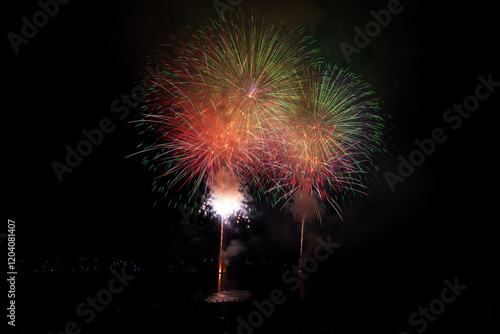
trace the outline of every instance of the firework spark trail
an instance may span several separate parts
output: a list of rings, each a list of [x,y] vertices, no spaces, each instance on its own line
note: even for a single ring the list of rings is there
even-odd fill
[[[304,226],[304,218],[302,218],[301,223],[301,234],[300,251],[299,269],[300,274],[302,272],[303,268],[303,244]]]
[[[247,201],[248,197],[243,187],[238,183],[236,177],[229,171],[225,170],[221,170],[217,172],[215,177],[210,185],[210,189],[211,195],[208,203],[212,208],[215,215],[219,216],[220,220],[220,234],[219,257],[219,274],[225,273],[224,254],[224,235],[225,225],[231,217],[234,217],[238,220],[243,219],[248,221],[248,216],[246,216],[247,208],[245,202]]]
[[[223,248],[224,230],[224,218],[221,218],[220,229],[220,238],[219,257],[219,274],[222,274],[223,272],[223,258],[222,260]]]

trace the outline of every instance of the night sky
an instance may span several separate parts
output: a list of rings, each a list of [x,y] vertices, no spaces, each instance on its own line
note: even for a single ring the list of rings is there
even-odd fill
[[[445,111],[474,93],[480,76],[500,82],[498,42],[498,13],[490,3],[468,2],[445,5],[415,1],[402,1],[403,10],[348,63],[339,46],[342,41],[354,45],[355,25],[361,28],[372,19],[370,12],[387,8],[387,1],[271,1],[244,0],[240,7],[247,11],[252,5],[260,15],[302,26],[313,36],[326,61],[348,68],[371,83],[392,128],[387,144],[390,157],[379,163],[380,171],[369,184],[370,195],[342,203],[343,222],[333,214],[324,217],[323,226],[316,222],[308,228],[310,234],[332,234],[342,245],[340,270],[365,278],[374,275],[381,281],[400,278],[417,285],[419,281],[437,282],[457,276],[478,289],[497,290],[493,273],[498,205],[498,137],[499,86],[455,131],[442,119]],[[189,228],[191,239],[181,234],[182,212],[163,203],[153,207],[154,202],[161,199],[151,189],[152,176],[141,164],[140,158],[124,158],[135,152],[140,140],[132,123],[139,108],[130,108],[130,114],[122,120],[111,109],[112,102],[131,91],[144,77],[149,59],[171,34],[178,35],[186,25],[199,28],[206,19],[219,20],[210,0],[70,2],[60,6],[59,12],[15,53],[7,37],[8,32],[20,34],[23,16],[30,18],[39,8],[37,1],[8,2],[3,12],[4,30],[4,128],[7,132],[4,159],[7,203],[4,212],[17,224],[17,250],[19,258],[38,260],[59,257],[97,256],[110,258],[127,257],[144,261],[170,261],[191,254],[184,248],[213,249],[210,222],[201,220]],[[258,215],[245,235],[248,241],[247,257],[285,262],[296,256],[299,227],[287,213],[259,204]],[[446,142],[436,145],[435,152],[392,192],[383,175],[388,170],[397,174],[400,155],[407,159],[415,147],[414,140],[430,138],[434,128],[442,128],[447,136]],[[55,161],[64,162],[67,144],[74,148],[84,137],[81,131],[95,129],[105,117],[111,120],[113,128],[81,163],[59,181],[51,165]]]

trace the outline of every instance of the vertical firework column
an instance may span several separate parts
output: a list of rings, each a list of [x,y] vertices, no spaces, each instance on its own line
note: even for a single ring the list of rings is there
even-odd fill
[[[224,219],[222,216],[220,219],[220,239],[219,258],[219,274],[223,274],[224,273],[223,258],[222,260],[223,248],[224,230]]]
[[[237,214],[243,208],[242,205],[244,199],[244,195],[239,190],[240,188],[238,180],[234,173],[227,169],[221,169],[216,172],[214,178],[210,182],[211,197],[210,204],[214,213],[214,217],[219,217],[220,221],[220,237],[218,267],[219,274],[223,274],[225,271],[223,260],[225,226],[231,218]]]
[[[303,263],[303,243],[304,225],[304,218],[302,218],[301,225],[301,234],[300,251],[299,269],[299,273],[302,273]]]

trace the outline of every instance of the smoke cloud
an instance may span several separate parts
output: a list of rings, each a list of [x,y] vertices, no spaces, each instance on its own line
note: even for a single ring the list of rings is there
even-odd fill
[[[296,221],[301,222],[303,219],[305,223],[311,223],[316,217],[319,220],[321,220],[322,211],[318,208],[318,201],[317,196],[315,191],[311,192],[300,189],[295,192],[295,198],[293,202],[289,207],[289,211],[291,212],[293,216]]]
[[[231,259],[235,257],[241,253],[242,252],[246,250],[245,246],[241,241],[237,240],[232,240],[230,244],[226,249],[226,250],[222,252],[221,256],[224,266],[228,266]]]

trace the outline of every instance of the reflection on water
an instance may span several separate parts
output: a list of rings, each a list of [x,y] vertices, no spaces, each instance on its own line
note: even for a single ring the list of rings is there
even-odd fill
[[[312,286],[311,285],[307,280],[302,278],[302,275],[299,276],[301,276],[300,285],[298,291],[298,298],[301,299],[312,298],[316,297],[315,293]]]
[[[217,302],[228,302],[243,301],[248,300],[252,297],[253,293],[248,290],[218,290],[220,291],[207,292],[207,295],[203,296],[200,296],[204,302],[214,303]]]
[[[195,300],[209,303],[232,302],[252,300],[252,298],[260,298],[260,295],[256,294],[255,288],[248,288],[245,284],[239,277],[226,274],[219,274],[218,276],[217,285],[213,284],[213,289],[209,289],[202,291],[197,291],[192,294]],[[286,287],[290,288],[289,286],[277,285],[275,288],[283,289],[285,293],[294,295],[300,299],[313,299],[318,296],[313,286],[308,280],[301,277],[300,287],[296,290],[291,290],[287,291]]]
[[[213,290],[199,291],[194,293],[195,299],[210,303],[223,302],[228,302],[243,301],[248,300],[254,295],[250,290],[244,289],[241,285],[241,281],[234,277],[229,276],[226,274],[218,274],[217,290]]]

